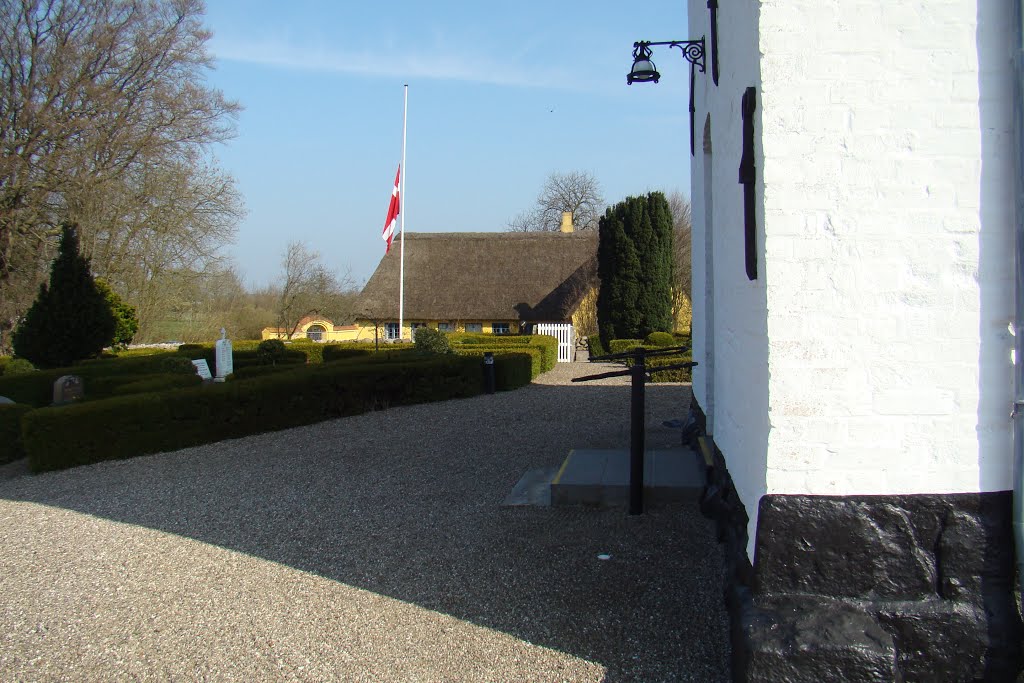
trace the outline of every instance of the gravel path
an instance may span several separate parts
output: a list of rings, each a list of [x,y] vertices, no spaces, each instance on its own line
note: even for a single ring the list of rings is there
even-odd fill
[[[721,558],[711,525],[691,506],[666,507],[635,518],[618,509],[501,508],[500,503],[526,470],[558,465],[571,447],[627,447],[629,389],[624,378],[569,385],[569,377],[608,369],[583,363],[562,365],[527,388],[491,396],[400,408],[175,452],[0,482],[0,680],[605,681],[728,681],[728,626],[721,599]],[[660,422],[685,416],[689,385],[648,386],[648,447],[678,446],[679,432]]]

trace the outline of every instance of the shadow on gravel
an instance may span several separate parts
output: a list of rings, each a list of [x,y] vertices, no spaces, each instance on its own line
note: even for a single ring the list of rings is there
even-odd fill
[[[684,680],[709,682],[729,680],[728,625],[721,598],[721,558],[712,527],[693,506],[661,508],[633,518],[620,509],[500,508],[500,503],[525,470],[559,464],[572,447],[622,447],[628,445],[628,386],[532,386],[518,391],[442,404],[408,407],[237,440],[206,447],[0,483],[0,499],[31,501],[184,536],[272,561],[443,613],[605,666],[607,682]],[[648,447],[679,445],[679,432],[661,426],[661,422],[685,415],[689,386],[648,386]]]

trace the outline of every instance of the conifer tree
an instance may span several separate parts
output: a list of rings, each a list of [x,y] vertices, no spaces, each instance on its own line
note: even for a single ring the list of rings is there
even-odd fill
[[[38,367],[61,367],[70,365],[75,361],[94,356],[111,343],[115,335],[116,320],[104,295],[93,280],[88,259],[80,254],[76,226],[64,224],[58,254],[51,267],[49,284],[42,284],[37,298],[14,333],[13,344],[16,355],[30,361]]]
[[[607,210],[599,222],[598,272],[601,284],[597,304],[598,325],[602,343],[607,348],[611,339],[644,338],[653,331],[667,331],[671,329],[671,289],[673,270],[672,252],[673,248],[672,218],[668,202],[662,192],[654,192],[642,197],[630,197]]]

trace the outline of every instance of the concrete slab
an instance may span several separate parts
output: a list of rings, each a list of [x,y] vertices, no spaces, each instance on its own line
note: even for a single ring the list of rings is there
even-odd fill
[[[502,507],[531,506],[550,506],[551,502],[550,493],[550,484],[558,470],[554,468],[541,468],[527,471],[502,503]]]
[[[627,504],[629,491],[629,449],[573,449],[550,484],[550,505],[580,505],[615,506]],[[646,503],[658,503],[698,501],[706,482],[705,466],[702,459],[692,450],[686,448],[651,449],[645,452],[644,495]]]

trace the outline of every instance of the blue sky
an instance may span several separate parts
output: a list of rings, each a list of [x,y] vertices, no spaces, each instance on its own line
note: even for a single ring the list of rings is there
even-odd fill
[[[217,61],[208,82],[243,105],[236,139],[214,149],[222,167],[235,177],[248,209],[229,253],[248,284],[258,286],[274,280],[287,242],[300,239],[319,251],[329,268],[363,285],[385,251],[380,235],[401,150],[403,84],[409,84],[406,192],[402,200],[407,232],[502,231],[513,216],[530,207],[551,172],[588,171],[598,179],[607,203],[652,190],[689,191],[688,66],[677,49],[657,48],[653,57],[663,78],[659,84],[626,85],[633,41],[687,39],[686,8],[683,0],[654,0],[639,5],[617,1],[415,2],[359,3],[348,0],[208,0],[206,22],[215,35],[209,46]]]

